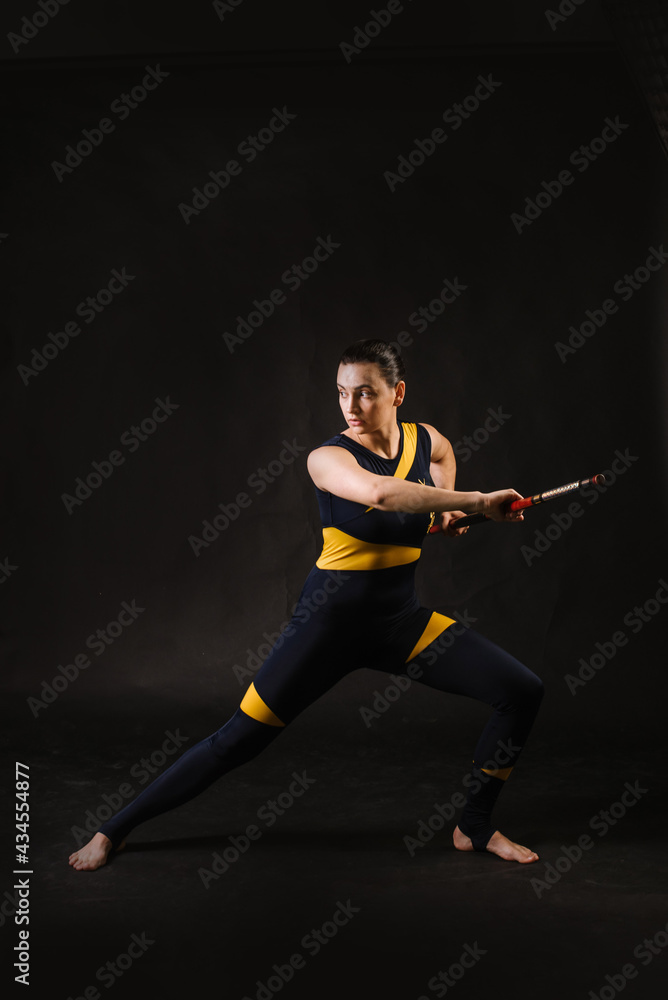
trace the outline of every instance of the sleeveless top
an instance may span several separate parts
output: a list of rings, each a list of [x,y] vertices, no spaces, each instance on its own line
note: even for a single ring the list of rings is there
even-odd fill
[[[433,520],[433,515],[400,511],[381,511],[321,490],[315,486],[323,529],[323,549],[316,563],[317,568],[331,570],[376,571],[417,562],[420,557],[422,542]],[[431,454],[431,439],[426,429],[419,424],[399,422],[400,442],[398,454],[394,459],[387,459],[374,453],[358,442],[342,434],[332,437],[321,446],[340,446],[351,452],[360,466],[377,475],[396,477],[433,486],[429,470]]]
[[[322,550],[305,583],[293,616],[293,623],[309,622],[299,627],[322,633],[333,647],[343,648],[345,655],[360,657],[364,649],[364,663],[373,665],[374,657],[393,656],[403,662],[415,656],[454,622],[452,618],[422,607],[415,590],[415,572],[432,518],[427,512],[383,511],[343,498],[315,487],[322,522],[323,544]],[[398,455],[392,459],[383,458],[349,437],[339,433],[320,445],[342,447],[353,454],[359,465],[377,475],[390,476],[434,486],[430,474],[431,440],[426,429],[419,424],[399,422],[400,442]]]

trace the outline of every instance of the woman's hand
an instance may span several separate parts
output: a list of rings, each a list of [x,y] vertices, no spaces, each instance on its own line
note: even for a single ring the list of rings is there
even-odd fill
[[[506,489],[484,494],[482,494],[483,504],[482,512],[488,517],[495,521],[523,521],[523,511],[504,511],[504,505],[518,499],[523,499],[521,495],[516,491],[512,489]]]
[[[469,530],[468,525],[457,529],[456,524],[457,520],[467,516],[463,511],[447,511],[436,515],[435,521],[435,525],[440,525],[442,533],[449,537],[457,537],[464,534]]]

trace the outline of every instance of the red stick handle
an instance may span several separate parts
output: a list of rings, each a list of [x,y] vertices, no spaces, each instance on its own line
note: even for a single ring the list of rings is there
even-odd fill
[[[596,485],[602,485],[605,481],[605,476],[601,473],[594,476],[567,484],[530,497],[520,499],[504,505],[504,510],[511,511],[521,510],[574,492],[589,484]],[[479,513],[460,518],[455,523],[455,527],[463,527],[492,520],[487,515]],[[430,533],[436,533],[441,531],[440,525],[435,525],[430,528]]]

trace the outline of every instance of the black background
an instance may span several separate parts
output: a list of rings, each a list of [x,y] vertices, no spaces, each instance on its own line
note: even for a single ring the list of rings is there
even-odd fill
[[[286,620],[320,548],[317,507],[305,463],[306,452],[343,427],[334,385],[338,356],[353,339],[412,333],[403,419],[433,422],[455,444],[482,426],[490,408],[506,413],[504,425],[458,468],[457,488],[490,490],[512,485],[525,495],[610,468],[618,451],[635,456],[629,467],[540,555],[525,555],[567,502],[529,512],[522,526],[482,526],[457,541],[429,538],[418,573],[425,605],[461,615],[544,677],[548,693],[523,768],[543,791],[533,830],[548,834],[565,801],[586,797],[564,836],[573,842],[588,816],[662,757],[665,704],[665,605],[635,635],[623,619],[666,581],[664,268],[624,303],[612,287],[663,242],[666,186],[666,156],[597,4],[589,0],[553,31],[538,4],[410,5],[348,65],[339,48],[369,16],[360,3],[269,5],[247,0],[221,22],[211,5],[97,4],[83,8],[74,0],[16,54],[5,45],[2,94],[7,192],[2,219],[8,336],[3,354],[4,454],[3,552],[13,569],[2,588],[5,699],[17,758],[33,764],[33,848],[44,853],[33,898],[46,955],[55,911],[79,942],[75,958],[65,945],[34,973],[33,996],[75,996],[128,937],[127,900],[136,881],[123,882],[121,862],[94,876],[69,871],[70,828],[177,725],[194,741],[226,721],[246,689],[234,672]],[[455,786],[487,710],[415,688],[371,728],[359,716],[388,677],[359,670],[297,720],[274,751],[231,778],[206,830],[187,813],[150,824],[158,841],[173,829],[197,840],[187,875],[214,851],[236,787],[259,804],[309,761],[322,774],[319,806],[304,801],[282,831],[293,829],[313,897],[293,899],[266,856],[262,862],[281,902],[286,942],[248,949],[239,968],[230,957],[217,982],[223,996],[240,996],[288,955],[303,925],[334,910],[336,896],[315,890],[325,871],[308,852],[320,834],[344,815],[352,832],[373,818],[392,826],[395,849],[428,806],[417,804],[402,826],[393,811],[417,776],[431,782],[425,802]],[[502,85],[393,193],[382,175],[441,123],[443,111],[473,92],[480,74]],[[118,268],[136,276],[105,310],[25,385],[18,370]],[[628,127],[540,216],[518,234],[511,218],[616,116]],[[205,924],[198,885],[153,953],[151,975],[166,990],[181,963],[189,967],[194,991],[209,983],[215,963],[173,954],[184,924]],[[133,599],[145,611],[55,699],[36,712],[30,701]],[[622,942],[609,957],[589,955],[590,977],[565,961],[559,994],[599,988],[642,936],[664,925],[649,912],[644,924],[615,926]],[[367,982],[391,995],[417,996],[444,957],[417,958],[408,920],[402,994],[387,958],[366,964]],[[221,336],[278,286],[288,299],[232,354]],[[178,207],[235,155],[244,169],[187,225]],[[564,678],[622,628],[629,642],[573,696]],[[554,347],[609,297],[620,309],[564,363]],[[107,115],[116,129],[59,183],[52,165]],[[188,540],[244,489],[252,504],[196,557]],[[156,64],[170,75],[122,122],[109,113],[109,105]],[[251,164],[239,157],[236,146],[284,107],[297,116]],[[341,245],[296,292],[286,290],[280,276],[328,236]],[[62,498],[118,447],[127,461],[69,513]],[[408,316],[439,294],[446,277],[467,288],[423,333],[410,328]],[[277,935],[271,907],[240,882],[234,919]],[[166,397],[179,407],[133,454],[118,442]],[[304,451],[260,496],[248,488],[248,476],[278,457],[286,439]],[[346,983],[367,940],[384,941],[381,916],[340,952],[335,966]],[[284,991],[324,991],[335,979],[316,961]],[[101,884],[120,901],[104,911],[113,945],[95,940]],[[360,897],[377,861],[370,837],[368,858],[350,884]],[[138,965],[112,988],[129,997],[149,972]],[[517,907],[529,923],[549,906],[530,891]],[[5,5],[6,34],[33,10],[19,3]],[[420,901],[398,872],[404,914]],[[585,792],[579,785],[596,754],[600,764]],[[539,988],[545,963],[535,966],[526,995]],[[232,833],[250,821],[236,801]],[[472,972],[456,995],[477,995]],[[612,796],[598,791],[596,774],[611,779]],[[648,797],[660,808],[658,772]],[[549,931],[564,938],[567,913]],[[443,760],[453,771],[443,792]],[[523,799],[518,773],[513,804]]]

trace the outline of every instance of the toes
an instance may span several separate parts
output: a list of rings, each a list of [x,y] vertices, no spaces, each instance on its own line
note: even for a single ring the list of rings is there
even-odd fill
[[[106,854],[95,851],[88,851],[84,849],[75,853],[70,856],[69,863],[76,870],[95,870],[106,863]]]

